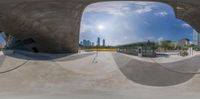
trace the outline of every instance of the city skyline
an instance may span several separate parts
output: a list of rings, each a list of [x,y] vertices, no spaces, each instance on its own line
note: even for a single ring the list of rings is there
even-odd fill
[[[193,31],[194,29],[188,24],[180,20],[176,19],[173,9],[168,5],[162,3],[148,2],[120,1],[113,2],[115,1],[111,2],[96,3],[88,6],[85,10],[82,17],[80,36],[80,40],[87,39],[92,40],[90,41],[95,41],[95,38],[99,37],[104,38],[107,40],[107,44],[113,46],[130,43],[140,42],[149,40],[153,41],[158,42],[162,40],[166,40],[177,41],[184,38],[188,38],[189,39],[193,42]]]
[[[92,41],[85,39],[82,40],[82,42],[81,40],[79,44],[84,47],[92,47],[96,46],[103,47],[109,46],[110,45],[106,45],[106,40],[99,37],[98,36],[95,44],[93,41]],[[101,40],[101,39],[102,39],[103,40]],[[101,42],[102,41],[102,44]]]

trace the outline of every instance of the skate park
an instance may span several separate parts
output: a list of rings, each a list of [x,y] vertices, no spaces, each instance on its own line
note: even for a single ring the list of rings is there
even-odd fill
[[[62,99],[67,98],[84,99],[89,97],[92,98],[104,98],[108,99],[113,98],[138,98],[140,99],[152,97],[153,98],[161,98],[171,96],[175,99],[176,98],[187,98],[191,97],[198,98],[199,86],[199,77],[198,72],[199,70],[198,61],[192,61],[196,67],[192,70],[192,74],[187,65],[184,65],[185,61],[179,61],[179,68],[171,68],[167,67],[168,69],[159,65],[156,63],[149,62],[147,64],[143,61],[138,60],[119,53],[99,52],[99,55],[96,60],[99,62],[95,63],[92,63],[93,58],[95,57],[95,53],[84,56],[86,57],[81,57],[82,54],[77,55],[82,58],[77,58],[73,60],[69,60],[64,58],[71,57],[76,57],[74,56],[67,56],[62,59],[44,60],[38,60],[32,57],[28,57],[27,55],[19,54],[16,52],[14,55],[8,56],[1,55],[1,91],[2,97],[10,99],[19,98],[21,99],[30,98],[28,99],[37,98],[41,99],[46,98],[58,98]],[[198,55],[186,60],[187,62],[191,62],[194,58],[199,58],[199,55]],[[168,65],[173,66],[174,63],[167,63],[163,66]],[[39,55],[41,59],[45,55],[40,55]],[[181,71],[178,69],[186,69]],[[49,57],[47,54],[45,57]],[[17,56],[18,58],[12,57]]]
[[[68,1],[64,0],[59,1],[49,0],[32,0],[28,1],[24,0],[16,0],[14,1],[0,1],[1,5],[7,4],[11,6],[1,6],[3,10],[4,8],[9,10],[0,11],[0,23],[0,28],[7,33],[9,33],[20,40],[23,40],[31,37],[36,42],[36,45],[30,46],[23,46],[26,50],[15,49],[2,51],[0,57],[0,96],[5,99],[32,99],[36,98],[41,99],[56,99],[89,99],[87,98],[104,99],[131,99],[135,98],[140,99],[153,99],[158,98],[171,99],[187,99],[189,98],[198,99],[200,91],[199,83],[200,79],[199,74],[200,64],[199,66],[200,53],[195,51],[195,54],[178,60],[176,57],[168,60],[165,58],[162,59],[158,58],[145,58],[145,59],[127,54],[113,51],[93,51],[85,52],[79,51],[79,33],[81,17],[82,12],[87,5],[104,0],[87,0],[83,1],[79,0]],[[199,27],[198,18],[199,14],[198,9],[199,2],[194,0],[176,0],[157,0],[168,4],[174,7],[177,18],[179,18],[187,22],[198,31]],[[34,54],[33,47],[40,51]],[[59,39],[55,43],[52,39]],[[6,16],[10,13],[12,16],[8,17]],[[9,23],[11,18],[13,22]],[[53,15],[57,12],[57,16]],[[64,19],[67,15],[68,19]],[[35,32],[39,35],[34,35]],[[148,1],[156,1],[156,0],[150,0]],[[12,10],[14,6],[16,9]],[[40,11],[40,14],[36,14]]]

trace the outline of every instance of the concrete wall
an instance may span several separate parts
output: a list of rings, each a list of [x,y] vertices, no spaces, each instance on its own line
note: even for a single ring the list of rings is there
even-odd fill
[[[23,40],[23,39],[32,38],[36,41],[38,50],[43,52],[58,53],[71,52],[73,53],[78,51],[79,43],[79,36],[80,24],[83,10],[88,5],[96,2],[105,1],[113,1],[111,0],[0,0],[0,30],[4,31],[17,38]],[[148,1],[157,1],[166,3],[173,6],[178,18],[183,19],[191,25],[198,31],[200,32],[200,15],[199,11],[200,1],[198,0],[145,0]]]

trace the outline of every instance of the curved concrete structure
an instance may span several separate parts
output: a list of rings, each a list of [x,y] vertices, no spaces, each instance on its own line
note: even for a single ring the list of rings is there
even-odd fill
[[[55,60],[51,60],[52,57],[57,57],[57,54],[37,54],[29,52],[21,52],[17,52],[8,56],[0,55],[0,97],[3,99],[92,99],[149,99],[150,96],[153,99],[199,99],[200,95],[200,88],[199,84],[200,80],[200,74],[192,74],[176,72],[172,72],[165,68],[157,64],[136,60],[125,55],[120,53],[103,52],[99,52],[98,56],[96,59],[97,63],[93,63],[92,61],[96,55],[87,55],[87,57],[81,56],[89,53],[80,53],[70,56],[66,56]],[[190,70],[199,71],[200,68],[196,68],[188,66],[181,62],[179,67],[183,67],[190,71]],[[39,60],[42,58],[48,58],[49,56],[49,60]],[[74,60],[70,59],[74,58]],[[191,69],[187,69],[187,67]],[[131,60],[128,62],[126,61]]]
[[[11,35],[19,40],[31,40],[35,42],[35,46],[28,46],[33,47],[32,49],[38,50],[44,52],[62,53],[67,52],[71,52],[73,53],[78,51],[79,43],[79,36],[80,24],[82,13],[85,7],[86,7],[90,4],[102,1],[113,1],[111,0],[0,0],[0,30],[4,31]],[[148,1],[157,1],[166,3],[170,5],[174,8],[177,18],[181,19],[187,22],[192,26],[199,32],[200,30],[200,13],[198,12],[200,9],[200,1],[196,0],[145,0]]]
[[[113,53],[113,57],[118,66],[121,71],[127,78],[136,83],[151,86],[172,86],[187,82],[188,81],[192,79],[196,74],[199,74],[199,71],[200,67],[195,63],[198,63],[200,58],[200,56],[192,57],[192,58],[176,62],[168,63],[164,63],[160,64],[156,62],[150,62],[138,60],[134,58],[132,58],[120,53]]]

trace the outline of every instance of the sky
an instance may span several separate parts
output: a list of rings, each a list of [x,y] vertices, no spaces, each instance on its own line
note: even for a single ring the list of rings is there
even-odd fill
[[[4,34],[1,34],[4,32],[0,32],[0,45],[5,45],[6,43],[4,36]]]
[[[190,25],[183,21],[176,18],[172,7],[166,4],[157,2],[150,2],[130,1],[115,1],[111,2],[104,2],[92,4],[87,7],[84,11],[82,18],[80,32],[80,41],[85,40],[83,39],[89,40],[95,43],[95,45],[97,41],[97,37],[99,37],[106,40],[106,45],[116,46],[117,45],[126,44],[145,41],[149,40],[157,42],[164,40],[178,41],[179,40],[185,38],[187,38],[193,41],[193,30],[194,30]]]

